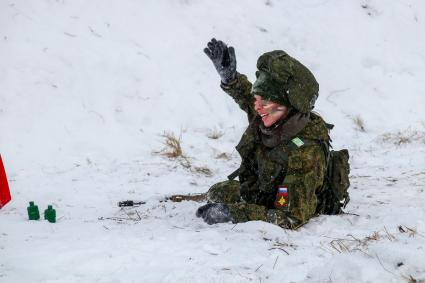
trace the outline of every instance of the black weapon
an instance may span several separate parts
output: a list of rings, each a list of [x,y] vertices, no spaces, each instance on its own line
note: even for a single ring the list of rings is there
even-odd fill
[[[229,178],[227,179],[231,180],[235,179],[237,176],[238,178],[238,176],[240,172],[240,168],[237,169],[227,177]]]
[[[122,201],[118,202],[118,206],[121,207],[127,207],[136,206],[144,204],[145,204],[147,203],[143,201],[137,202],[136,202],[132,200],[128,200],[126,201]]]
[[[201,202],[206,200],[207,196],[207,194],[205,193],[202,193],[198,194],[178,195],[173,195],[163,198],[165,199],[159,200],[160,203],[165,202],[169,200],[172,202],[191,201]],[[130,207],[142,205],[147,203],[144,201],[139,201],[139,202],[131,200],[125,200],[127,201],[122,201],[118,202],[118,207]]]

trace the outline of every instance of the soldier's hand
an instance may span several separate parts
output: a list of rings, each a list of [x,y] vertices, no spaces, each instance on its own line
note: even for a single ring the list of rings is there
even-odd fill
[[[205,54],[211,59],[217,71],[221,78],[221,81],[225,84],[229,84],[236,80],[236,60],[235,51],[233,47],[229,47],[221,41],[217,41],[214,37],[212,40],[207,44],[207,48],[204,49]]]

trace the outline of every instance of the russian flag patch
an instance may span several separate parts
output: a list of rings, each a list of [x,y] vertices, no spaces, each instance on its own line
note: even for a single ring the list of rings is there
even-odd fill
[[[279,187],[277,191],[277,193],[275,203],[275,207],[278,208],[287,207],[288,205],[289,200],[288,189],[285,187]]]

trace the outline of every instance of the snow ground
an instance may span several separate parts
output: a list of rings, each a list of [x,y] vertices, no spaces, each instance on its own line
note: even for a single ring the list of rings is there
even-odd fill
[[[425,3],[419,0],[369,1],[304,0],[294,1],[193,1],[20,1],[0,1],[0,148],[9,178],[13,201],[0,211],[0,282],[376,282],[425,282],[425,117],[423,113],[425,98],[425,41],[422,36],[425,25]],[[220,90],[218,76],[202,50],[207,41],[213,36],[235,46],[239,71],[253,78],[257,56],[269,50],[283,49],[309,67],[318,79],[321,89],[316,108],[327,121],[336,125],[332,133],[335,148],[349,148],[351,156],[351,198],[346,215],[317,217],[297,231],[288,231],[264,222],[207,225],[194,215],[199,203],[190,202],[176,203],[160,202],[167,194],[203,192],[237,168],[240,160],[234,149],[247,123],[246,118],[233,101]],[[183,150],[191,164],[191,168],[184,168],[181,160],[173,160],[154,153],[162,148],[163,132],[172,132],[181,137]],[[43,210],[51,203],[57,210],[59,223],[51,224],[44,221],[27,222],[26,207],[31,199]],[[115,203],[125,199],[146,200],[146,204],[135,209],[119,210]],[[198,168],[210,168],[212,176],[204,175]],[[207,138],[214,133],[224,134],[218,139]],[[228,158],[216,158],[224,152]]]

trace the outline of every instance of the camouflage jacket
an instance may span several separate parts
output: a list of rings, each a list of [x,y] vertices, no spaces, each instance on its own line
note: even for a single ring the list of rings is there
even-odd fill
[[[329,132],[323,119],[314,113],[310,113],[309,119],[300,131],[293,136],[288,137],[278,144],[271,148],[263,144],[258,124],[262,122],[253,107],[254,98],[251,92],[251,84],[245,76],[238,74],[237,81],[231,85],[221,85],[222,89],[236,101],[242,110],[246,112],[250,123],[236,148],[241,156],[242,160],[239,170],[240,189],[242,198],[248,203],[265,206],[267,210],[273,208],[278,188],[286,188],[288,192],[289,203],[279,209],[284,211],[286,216],[298,225],[305,223],[316,214],[317,195],[323,184],[326,171],[326,158],[323,148],[324,144],[330,144]]]

